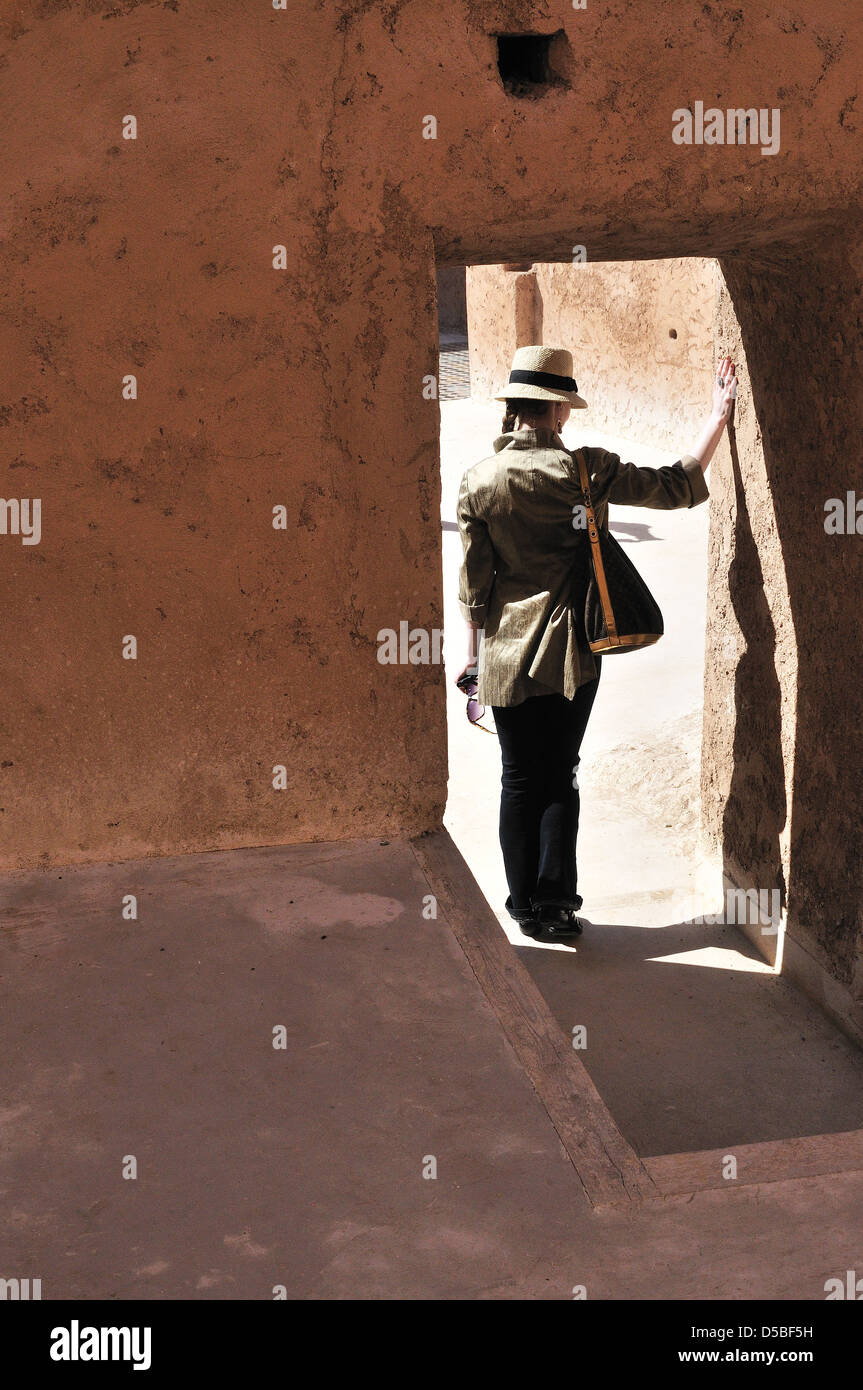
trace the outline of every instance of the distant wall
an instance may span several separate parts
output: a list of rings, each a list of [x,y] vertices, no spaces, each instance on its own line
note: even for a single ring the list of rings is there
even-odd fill
[[[535,343],[568,347],[574,354],[576,381],[590,408],[579,417],[593,428],[683,453],[692,446],[710,405],[713,364],[713,319],[716,284],[716,262],[698,257],[616,264],[536,264],[528,271],[495,266],[477,266],[468,268],[468,315],[472,394],[490,399],[506,381],[513,353],[518,346]]]
[[[466,281],[466,267],[445,267],[437,270],[438,323],[441,331],[467,334]]]

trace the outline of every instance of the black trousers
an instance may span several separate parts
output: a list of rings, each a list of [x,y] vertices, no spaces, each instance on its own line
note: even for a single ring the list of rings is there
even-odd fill
[[[577,893],[576,845],[580,807],[576,773],[582,741],[598,687],[602,657],[597,657],[597,678],[578,688],[572,701],[560,694],[532,697],[513,707],[492,707],[502,758],[502,784],[500,810],[500,841],[509,891],[508,910],[517,921],[529,915],[531,908],[543,904],[579,909],[583,900]]]

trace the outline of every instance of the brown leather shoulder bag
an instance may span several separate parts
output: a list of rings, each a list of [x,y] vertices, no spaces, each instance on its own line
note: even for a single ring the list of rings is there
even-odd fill
[[[602,655],[635,650],[655,643],[664,632],[663,618],[659,607],[645,582],[616,539],[609,531],[601,531],[597,523],[590,495],[589,474],[582,450],[575,452],[584,501],[591,555],[591,572],[585,604],[585,629],[590,651]]]

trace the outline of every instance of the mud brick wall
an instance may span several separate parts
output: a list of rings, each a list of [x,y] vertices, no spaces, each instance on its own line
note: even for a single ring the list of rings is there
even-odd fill
[[[824,535],[823,499],[858,483],[861,394],[859,75],[863,50],[857,0],[723,7],[667,0],[644,7],[457,0],[313,5],[265,0],[23,0],[0,15],[3,222],[0,231],[0,441],[4,499],[42,499],[40,544],[0,533],[3,608],[0,805],[4,867],[419,830],[438,825],[446,794],[445,718],[441,668],[378,663],[379,629],[441,625],[437,400],[423,386],[436,369],[436,267],[567,262],[582,243],[591,263],[692,257],[718,260],[735,316],[750,403],[739,412],[737,472],[726,445],[713,466],[715,521],[704,784],[712,833],[744,874],[783,871],[791,924],[842,987],[859,994],[861,609],[863,538]],[[781,112],[781,148],[674,143],[675,112],[701,101]],[[506,85],[498,67],[497,33],[556,36],[547,82]]]

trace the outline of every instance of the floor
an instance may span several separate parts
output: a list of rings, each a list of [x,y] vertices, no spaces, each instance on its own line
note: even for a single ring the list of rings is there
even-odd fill
[[[454,333],[440,333],[439,399],[443,402],[470,398],[470,382],[468,341],[465,334]]]
[[[4,1080],[0,1193],[5,1213],[2,1275],[43,1279],[43,1298],[271,1299],[280,1286],[297,1299],[571,1299],[578,1285],[592,1298],[824,1298],[824,1281],[855,1266],[863,1173],[849,1172],[685,1194],[608,1210],[593,1209],[539,1094],[518,1061],[444,914],[428,917],[430,884],[410,843],[351,842],[207,854],[10,876],[1,893]],[[123,920],[120,901],[130,893],[137,898],[138,920]]]
[[[43,1278],[43,1298],[271,1298],[273,1286],[284,1284],[290,1297],[460,1296],[511,1280],[545,1258],[550,1218],[581,1205],[571,1166],[445,923],[422,917],[427,884],[408,844],[351,843],[209,854],[15,876],[3,883],[4,1103],[0,1187],[7,1223],[2,1270]],[[138,900],[138,920],[123,921],[119,904],[131,892]],[[138,1176],[123,1177],[131,1157]],[[433,1158],[438,1176],[423,1177]]]

